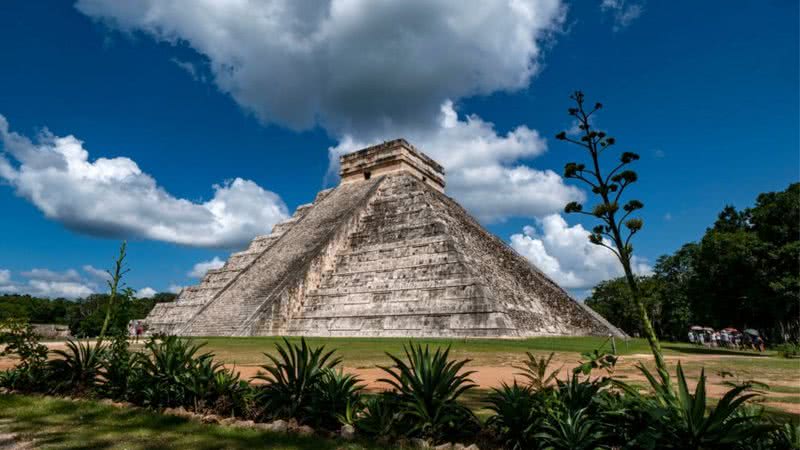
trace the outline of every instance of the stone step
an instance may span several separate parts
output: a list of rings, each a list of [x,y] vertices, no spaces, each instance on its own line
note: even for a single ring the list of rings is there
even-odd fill
[[[355,274],[369,272],[379,272],[393,270],[460,262],[457,252],[452,251],[429,254],[409,254],[401,256],[387,255],[383,258],[378,258],[371,260],[363,260],[355,258],[349,259],[339,259],[333,273],[340,275]]]
[[[446,235],[446,223],[439,221],[434,221],[430,223],[410,225],[406,224],[392,225],[387,225],[383,230],[368,233],[364,232],[358,232],[354,233],[350,236],[351,248],[355,249],[366,245],[370,245],[392,243],[400,241],[404,242],[410,239],[415,239],[424,237],[441,236]]]
[[[457,277],[444,280],[439,279],[411,280],[407,280],[402,284],[382,282],[370,283],[358,286],[347,286],[321,287],[309,291],[306,295],[310,297],[317,295],[347,295],[357,293],[386,292],[409,290],[416,290],[457,286],[465,286],[481,284],[482,280],[478,278],[469,276]]]
[[[324,274],[319,285],[320,290],[337,287],[375,286],[377,288],[391,289],[412,282],[456,278],[468,275],[469,271],[460,263],[451,263],[410,268],[392,269],[379,272],[369,272],[350,274]]]

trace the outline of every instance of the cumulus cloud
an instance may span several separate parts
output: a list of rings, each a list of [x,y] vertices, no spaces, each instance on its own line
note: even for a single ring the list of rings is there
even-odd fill
[[[562,26],[566,11],[560,0],[513,0],[471,3],[467,8],[462,1],[329,0],[320,2],[215,0],[143,0],[132,2],[109,0],[80,0],[75,4],[79,11],[123,31],[141,31],[162,42],[190,46],[207,60],[216,86],[262,120],[302,130],[320,124],[340,136],[351,132],[367,138],[373,130],[405,125],[430,126],[442,101],[503,90],[510,91],[525,88],[540,68],[542,42]]]
[[[0,177],[12,186],[18,195],[30,201],[48,217],[73,230],[87,234],[119,238],[138,237],[192,246],[233,248],[245,245],[256,235],[269,232],[272,226],[288,216],[287,207],[279,196],[262,188],[252,181],[238,178],[213,186],[214,194],[210,200],[200,203],[174,197],[163,189],[131,159],[124,157],[90,159],[82,141],[71,135],[60,138],[44,130],[35,142],[9,130],[8,121],[0,114]]]
[[[168,287],[167,291],[176,294],[180,294],[180,292],[186,287],[179,285],[173,284]]]
[[[72,269],[60,272],[47,269],[35,268],[28,271],[23,271],[18,274],[21,279],[14,279],[9,270],[0,270],[0,293],[6,293],[27,294],[38,297],[63,298],[71,298],[84,297],[97,291],[97,285],[91,281],[82,278],[76,270]]]
[[[613,16],[614,24],[613,30],[616,32],[625,28],[642,15],[644,11],[644,2],[640,2],[633,0],[602,0],[600,7],[602,12],[611,14]]]
[[[564,288],[571,289],[586,289],[594,286],[601,281],[618,277],[624,274],[621,266],[615,255],[606,248],[592,244],[588,240],[589,231],[579,224],[570,227],[561,215],[551,214],[537,221],[537,226],[525,226],[522,233],[511,235],[511,245],[514,249]],[[640,275],[648,275],[653,272],[646,262],[634,256],[633,262],[634,272]],[[611,245],[607,240],[606,244]]]
[[[580,189],[564,184],[563,179],[552,170],[539,170],[516,162],[523,158],[533,158],[545,152],[547,148],[546,142],[537,131],[522,125],[504,134],[499,134],[492,124],[475,115],[469,115],[461,119],[450,100],[441,105],[436,129],[408,129],[404,135],[416,146],[444,166],[446,173],[446,190],[481,221],[488,222],[502,221],[511,216],[536,217],[560,211],[568,201],[584,199]],[[339,156],[382,141],[378,139],[373,141],[359,140],[352,136],[346,136],[338,145],[329,149],[330,165],[329,174],[337,173]],[[386,135],[385,140],[396,136]]]
[[[91,265],[85,265],[81,267],[87,274],[96,279],[105,281],[111,279],[111,275],[107,271],[100,269],[96,268]]]
[[[137,298],[150,298],[154,296],[157,292],[156,290],[150,287],[145,287],[136,291],[135,296]]]
[[[221,268],[226,262],[215,256],[213,259],[207,261],[203,261],[195,264],[190,272],[187,273],[188,276],[194,278],[202,278],[209,270]]]

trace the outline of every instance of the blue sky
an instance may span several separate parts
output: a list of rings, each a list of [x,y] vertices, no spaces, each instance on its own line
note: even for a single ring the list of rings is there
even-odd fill
[[[226,2],[194,3],[144,1],[131,4],[101,0],[47,3],[10,0],[0,4],[0,113],[7,124],[0,146],[0,290],[49,295],[81,295],[104,287],[92,268],[108,268],[121,238],[129,239],[130,286],[160,291],[197,282],[189,273],[197,263],[222,258],[330,184],[330,157],[385,138],[405,136],[448,168],[448,191],[493,231],[579,297],[597,281],[617,274],[612,258],[583,242],[589,223],[557,215],[564,201],[585,195],[556,175],[579,151],[551,137],[572,125],[566,113],[570,91],[579,88],[606,105],[596,124],[618,138],[620,149],[638,151],[640,181],[632,192],[645,203],[645,227],[635,243],[642,272],[659,256],[701,236],[723,205],[749,206],[759,192],[782,189],[798,179],[798,5],[797,1],[671,2],[530,0],[520,9],[503,4],[467,12],[456,3],[376,2],[368,8],[306,8],[298,3],[274,9],[227,7]]]

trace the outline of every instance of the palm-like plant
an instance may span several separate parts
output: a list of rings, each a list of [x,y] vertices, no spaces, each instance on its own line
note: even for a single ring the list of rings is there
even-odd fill
[[[555,370],[548,374],[549,366],[554,355],[554,351],[546,358],[542,357],[538,358],[530,352],[526,352],[527,358],[523,366],[512,366],[523,371],[517,373],[528,380],[528,386],[535,391],[549,387],[555,384],[561,368]]]
[[[487,426],[494,431],[501,440],[504,447],[514,450],[532,448],[532,436],[536,421],[534,417],[535,408],[538,404],[534,398],[533,388],[529,386],[520,386],[515,382],[511,385],[503,383],[501,387],[492,390],[487,399],[488,409],[496,413],[486,421]]]
[[[542,426],[542,431],[536,434],[536,438],[540,439],[545,450],[592,450],[606,448],[604,441],[606,437],[600,422],[588,416],[586,408],[576,410],[567,410],[559,414],[552,415]]]
[[[258,393],[257,400],[270,416],[280,418],[294,418],[301,421],[306,420],[310,417],[313,398],[315,391],[328,370],[333,370],[342,360],[338,357],[333,358],[334,350],[325,353],[324,346],[312,348],[307,345],[305,339],[301,339],[300,344],[293,344],[284,338],[284,345],[276,344],[278,356],[264,353],[271,363],[260,367],[265,370],[254,377],[267,383]]]
[[[638,396],[652,418],[656,429],[653,434],[658,436],[660,448],[702,449],[729,446],[774,431],[774,426],[760,423],[759,415],[749,413],[743,409],[747,401],[760,395],[752,391],[752,386],[748,384],[740,385],[728,390],[714,408],[709,408],[706,395],[706,378],[703,369],[693,395],[689,390],[681,363],[677,368],[678,389],[676,394],[669,386],[664,386],[664,381],[659,382],[643,365],[638,368],[648,380],[655,394],[654,396],[642,396],[637,389],[620,382],[615,383],[624,389],[629,395]]]
[[[69,339],[66,344],[66,350],[54,350],[53,353],[59,357],[48,362],[55,385],[55,391],[70,391],[76,393],[84,393],[93,389],[97,386],[102,366],[107,350],[107,346],[101,342],[93,344],[88,342],[81,342]]]
[[[403,420],[408,422],[407,434],[437,439],[472,431],[473,426],[478,423],[473,412],[458,402],[458,398],[466,391],[476,386],[469,377],[475,371],[461,371],[470,360],[449,360],[449,347],[443,350],[438,348],[432,353],[428,346],[410,344],[404,348],[407,362],[387,353],[389,357],[395,364],[391,367],[378,366],[390,376],[379,380],[390,385],[399,397],[399,411]]]

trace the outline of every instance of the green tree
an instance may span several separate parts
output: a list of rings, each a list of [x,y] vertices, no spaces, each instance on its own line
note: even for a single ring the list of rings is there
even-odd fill
[[[591,295],[586,299],[585,303],[608,320],[614,325],[631,335],[642,335],[644,331],[638,311],[630,306],[633,302],[627,278],[620,277],[615,279],[603,281],[594,288]],[[658,319],[661,313],[661,304],[657,295],[661,290],[656,277],[636,277],[641,297],[649,316],[653,320],[655,328],[658,332]]]
[[[655,287],[653,295],[659,305],[660,315],[656,327],[658,331],[659,337],[671,340],[684,340],[694,316],[691,303],[690,290],[690,283],[694,275],[694,260],[697,250],[697,244],[689,243],[684,245],[672,255],[662,255],[655,263],[653,276]]]
[[[643,228],[643,219],[629,216],[644,207],[641,201],[632,199],[621,205],[622,196],[626,189],[638,180],[638,175],[627,167],[633,162],[639,159],[639,155],[632,152],[621,152],[617,166],[609,171],[603,172],[600,165],[600,155],[616,145],[616,140],[605,132],[593,129],[590,120],[591,116],[603,107],[601,103],[596,103],[592,109],[585,108],[583,92],[577,91],[571,97],[577,106],[569,108],[568,113],[577,120],[581,136],[577,139],[573,139],[564,131],[560,132],[556,138],[576,145],[587,151],[590,157],[589,165],[577,162],[570,162],[565,165],[564,174],[565,178],[578,180],[591,187],[592,192],[598,196],[600,201],[592,208],[591,212],[583,211],[583,205],[577,202],[571,202],[565,206],[565,212],[585,214],[601,220],[601,224],[594,227],[589,237],[590,242],[607,248],[617,256],[623,268],[633,302],[637,309],[644,333],[654,355],[659,374],[666,384],[669,376],[657,336],[650,319],[631,266],[633,251],[630,239]]]

